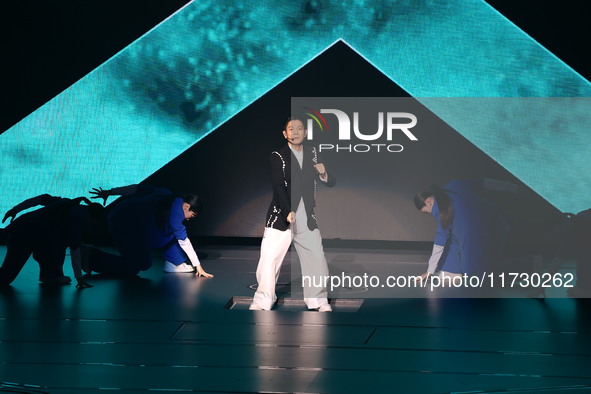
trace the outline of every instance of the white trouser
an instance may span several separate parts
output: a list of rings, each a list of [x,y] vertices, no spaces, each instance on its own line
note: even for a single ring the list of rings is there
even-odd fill
[[[292,239],[301,264],[302,276],[322,278],[328,276],[328,268],[323,249],[321,236],[318,228],[313,231],[306,230],[295,234],[290,228],[284,231],[271,228],[265,228],[256,274],[258,286],[252,301],[266,311],[271,309],[276,300],[275,288],[283,260],[290,246]],[[304,290],[304,301],[309,309],[314,309],[328,303],[326,287],[312,287],[306,286]],[[320,283],[318,278],[315,283]]]

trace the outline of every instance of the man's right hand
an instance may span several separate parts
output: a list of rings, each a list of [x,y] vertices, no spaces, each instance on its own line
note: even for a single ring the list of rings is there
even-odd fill
[[[287,219],[288,223],[295,223],[296,219],[295,211],[294,213],[293,211],[288,214]]]

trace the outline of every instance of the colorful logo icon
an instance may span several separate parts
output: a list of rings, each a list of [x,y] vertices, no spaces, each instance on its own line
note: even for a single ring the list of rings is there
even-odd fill
[[[302,107],[306,110],[311,112],[305,112],[306,115],[310,116],[316,123],[319,127],[321,131],[328,131],[328,125],[325,119],[319,112],[307,107]]]

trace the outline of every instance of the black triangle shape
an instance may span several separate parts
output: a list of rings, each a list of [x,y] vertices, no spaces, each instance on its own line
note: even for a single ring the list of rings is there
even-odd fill
[[[291,76],[223,124],[213,132],[146,179],[143,183],[164,187],[177,192],[192,192],[201,195],[205,201],[205,209],[190,227],[190,234],[201,236],[236,237],[261,237],[265,215],[271,195],[268,162],[269,153],[285,143],[281,131],[285,118],[290,114],[290,97],[410,97],[409,94],[382,73],[344,42],[338,41]],[[381,190],[393,196],[391,208],[401,223],[382,239],[396,241],[428,241],[430,232],[414,230],[416,234],[408,234],[408,223],[415,220],[428,222],[430,218],[421,218],[412,205],[412,196],[432,183],[443,185],[453,178],[494,178],[518,184],[523,184],[505,169],[441,120],[441,128],[421,140],[419,144],[409,146],[403,154],[384,154],[382,165],[392,169],[380,175],[381,179],[375,180]],[[346,188],[343,192],[363,193],[363,185],[357,191],[351,178],[360,178],[365,182],[372,177],[368,172],[346,162],[335,170]],[[533,192],[535,203],[530,209],[538,216],[556,215],[556,209]],[[362,210],[368,207],[350,207],[351,210]]]

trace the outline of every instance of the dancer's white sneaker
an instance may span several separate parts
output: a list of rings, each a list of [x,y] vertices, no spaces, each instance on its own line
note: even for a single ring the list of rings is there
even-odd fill
[[[176,265],[168,261],[165,261],[164,268],[164,272],[169,273],[191,273],[195,272],[195,268],[191,265],[186,263],[182,263],[178,265]]]

